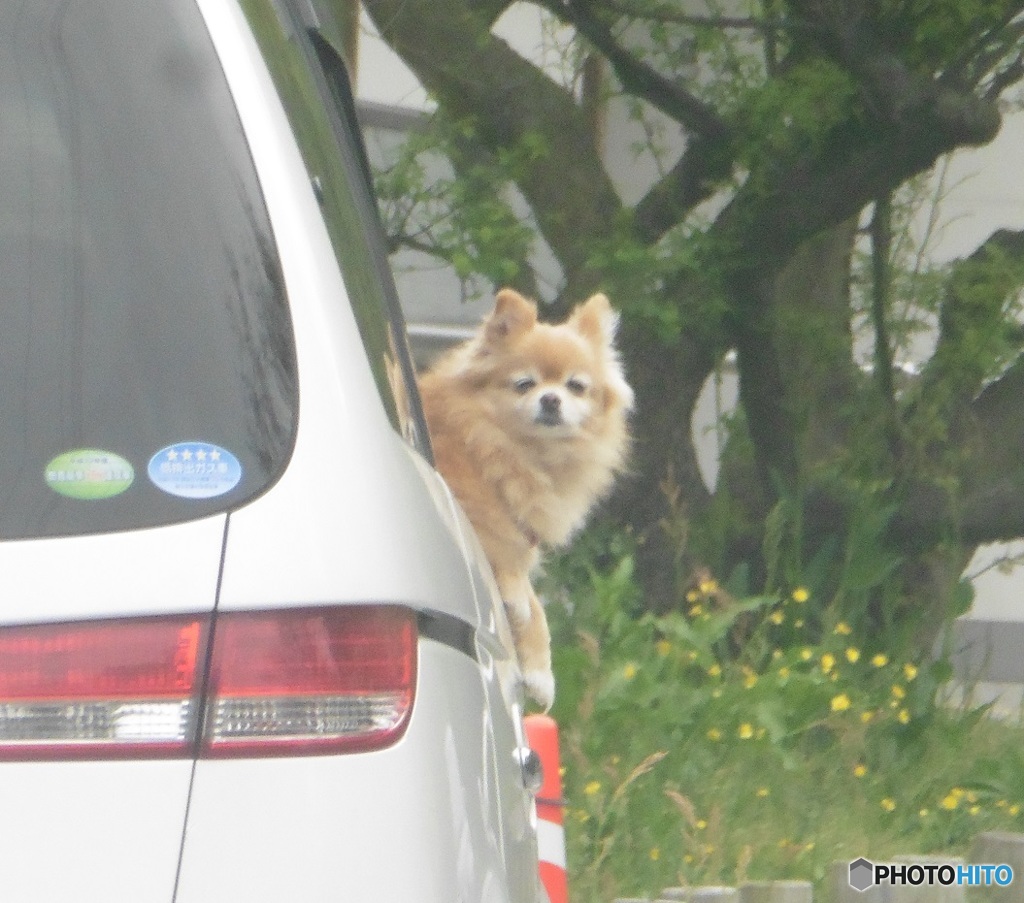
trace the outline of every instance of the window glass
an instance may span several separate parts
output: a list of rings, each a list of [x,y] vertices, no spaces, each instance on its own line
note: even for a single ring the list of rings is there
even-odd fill
[[[346,87],[339,84],[341,62],[323,37],[307,31],[299,13],[292,13],[286,0],[242,0],[242,4],[269,66],[313,182],[343,276],[349,298],[384,405],[395,428],[417,448],[429,455],[400,310],[388,289],[393,287],[385,253],[373,243],[376,208],[368,187],[363,185],[361,147],[351,134],[343,106],[348,97]]]
[[[198,517],[239,504],[268,487],[290,455],[298,407],[291,328],[272,234],[247,147],[222,73],[193,0],[33,0],[0,8],[0,537],[29,537],[135,528]]]

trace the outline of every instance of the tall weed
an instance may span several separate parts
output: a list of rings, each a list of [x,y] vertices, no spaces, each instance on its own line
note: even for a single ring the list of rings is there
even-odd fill
[[[824,880],[832,861],[913,852],[961,851],[982,829],[1024,830],[1024,729],[991,720],[984,708],[954,707],[936,701],[951,672],[944,662],[909,659],[880,647],[859,648],[852,628],[800,584],[782,596],[735,596],[707,575],[697,580],[679,610],[660,615],[642,612],[628,542],[617,534],[553,563],[545,583],[559,691],[554,713],[562,727],[567,836],[572,900],[597,903],[677,884],[733,883],[748,879],[802,878],[817,881],[816,900],[829,900]]]

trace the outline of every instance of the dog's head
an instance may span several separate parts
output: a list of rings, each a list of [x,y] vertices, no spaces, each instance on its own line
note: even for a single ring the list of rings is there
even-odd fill
[[[543,438],[567,438],[599,433],[610,418],[621,417],[632,407],[633,394],[624,377],[614,343],[618,317],[604,294],[597,294],[578,306],[564,323],[555,325],[538,322],[536,305],[511,289],[504,289],[497,294],[496,307],[487,319],[466,360],[466,372],[478,390],[485,393],[493,413],[520,433]]]

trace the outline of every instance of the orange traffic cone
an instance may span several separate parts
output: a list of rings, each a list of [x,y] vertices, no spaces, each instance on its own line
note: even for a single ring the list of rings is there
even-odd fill
[[[538,824],[538,845],[540,877],[551,903],[568,903],[565,843],[562,811],[565,805],[562,794],[557,723],[549,715],[532,714],[524,717],[524,725],[530,746],[540,757],[543,768],[543,783],[536,797]]]

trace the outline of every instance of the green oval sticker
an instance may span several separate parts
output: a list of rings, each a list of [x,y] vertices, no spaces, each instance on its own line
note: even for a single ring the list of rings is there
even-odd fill
[[[46,467],[45,478],[47,485],[57,493],[75,499],[104,499],[118,495],[130,487],[134,479],[134,470],[131,464],[121,456],[107,451],[95,449],[76,449],[56,456]]]

